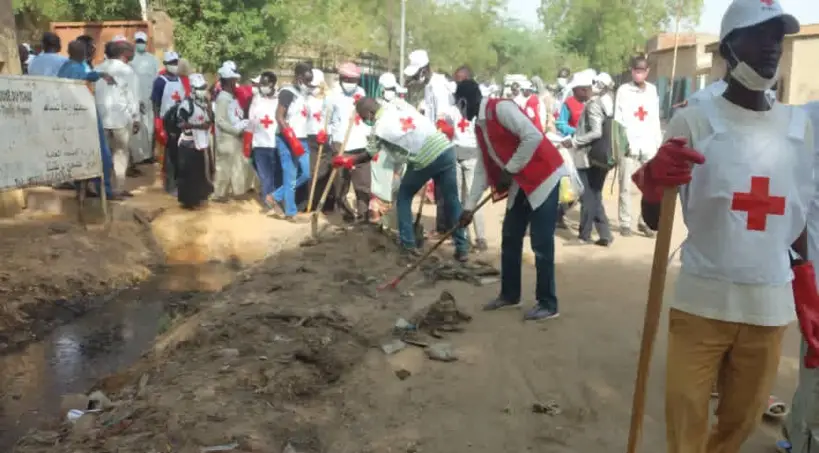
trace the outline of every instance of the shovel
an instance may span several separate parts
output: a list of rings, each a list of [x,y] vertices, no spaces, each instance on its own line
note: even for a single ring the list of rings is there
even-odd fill
[[[321,160],[323,152],[324,147],[325,143],[319,144],[317,155],[315,169],[314,169],[311,187],[309,194],[309,199],[306,212],[309,213],[313,210],[313,204],[318,175],[319,166],[321,165]],[[325,111],[325,119],[323,129],[326,133],[330,114],[329,116]]]
[[[421,223],[422,215],[424,206],[427,198],[424,192],[425,188],[422,188],[421,193],[421,198],[419,207],[414,224],[414,234],[417,248],[423,248],[425,241],[425,232],[424,227]]]
[[[355,108],[353,108],[348,124],[343,141],[336,155],[339,156],[345,152],[347,145],[355,120],[357,113]],[[333,168],[331,172],[326,185],[319,201],[318,206],[324,206],[338,171],[338,168]],[[322,210],[316,210],[311,213],[311,232],[314,239],[316,239],[318,235],[318,215]]]

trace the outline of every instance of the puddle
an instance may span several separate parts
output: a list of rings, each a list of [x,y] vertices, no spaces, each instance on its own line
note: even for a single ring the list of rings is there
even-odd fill
[[[28,345],[20,351],[0,357],[0,451],[11,451],[18,438],[31,428],[54,416],[65,416],[59,413],[61,396],[70,393],[84,393],[101,378],[124,368],[138,360],[167,322],[166,308],[175,301],[183,301],[198,292],[218,291],[230,282],[239,268],[235,263],[208,263],[203,265],[167,267],[158,272],[158,276],[138,287],[102,297],[103,304],[77,320],[57,328],[42,340]]]

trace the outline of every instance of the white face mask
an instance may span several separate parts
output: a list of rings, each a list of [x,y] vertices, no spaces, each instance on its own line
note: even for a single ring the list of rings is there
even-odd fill
[[[260,88],[256,86],[253,86],[252,89],[252,93],[254,96],[259,94],[260,92]]]
[[[350,82],[341,82],[340,84],[342,89],[346,92],[351,92],[355,90],[358,85],[356,83]]]
[[[194,93],[195,97],[200,100],[204,100],[208,98],[207,97],[208,93],[206,89],[198,89],[194,91]]]
[[[176,75],[178,72],[178,66],[176,65],[167,65],[166,68],[167,72],[171,74]]]
[[[748,89],[752,91],[763,92],[769,90],[776,84],[780,77],[780,66],[777,64],[776,72],[772,78],[766,78],[760,75],[751,67],[743,61],[739,60],[731,47],[729,46],[732,56],[738,63],[730,72],[731,77]]]
[[[319,96],[321,92],[321,91],[320,87],[312,87],[310,93],[313,96]]]
[[[270,96],[268,95],[272,94],[273,90],[271,87],[267,86],[263,86],[259,88],[260,93],[265,96]]]
[[[396,92],[392,90],[384,90],[383,93],[383,97],[386,101],[390,101],[394,100],[397,96]]]

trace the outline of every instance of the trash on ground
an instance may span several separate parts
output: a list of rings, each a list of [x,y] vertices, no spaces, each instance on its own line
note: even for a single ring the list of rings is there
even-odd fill
[[[552,416],[560,415],[562,412],[562,410],[558,404],[554,400],[550,400],[544,403],[538,402],[532,403],[532,412],[536,413],[545,414]]]
[[[406,348],[407,344],[403,341],[399,339],[396,339],[386,344],[382,344],[381,348],[383,352],[387,355],[391,355],[396,353]]]
[[[454,352],[451,344],[447,343],[436,343],[425,348],[425,352],[428,357],[432,360],[440,361],[445,362],[452,362],[457,360],[457,357]]]

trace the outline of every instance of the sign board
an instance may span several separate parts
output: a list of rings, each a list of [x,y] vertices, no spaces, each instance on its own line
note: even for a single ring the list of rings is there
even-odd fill
[[[76,180],[94,178],[102,175],[102,164],[94,98],[83,81],[45,77],[23,76],[0,76],[0,170],[0,189],[19,188],[37,185],[51,185]]]

